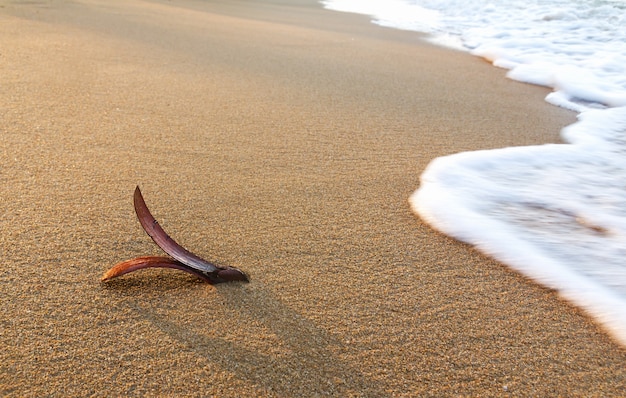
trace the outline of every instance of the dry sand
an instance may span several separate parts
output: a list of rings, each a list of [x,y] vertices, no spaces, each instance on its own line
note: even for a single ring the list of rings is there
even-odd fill
[[[314,1],[156,1],[60,0],[23,2],[0,0],[0,248],[2,255],[0,278],[0,396],[279,396],[500,396],[618,396],[626,391],[626,354],[586,314],[562,301],[555,292],[542,288],[463,244],[436,233],[411,213],[406,198],[419,186],[418,175],[432,158],[460,151],[558,141],[559,128],[574,121],[574,114],[543,103],[544,89],[506,80],[502,72],[471,56],[423,44],[415,34],[376,27],[365,17],[322,10]],[[156,218],[173,237],[199,255],[246,270],[253,282],[212,286],[172,270],[146,270],[103,285],[99,276],[116,262],[142,255],[161,254],[135,220],[131,194],[138,183]]]

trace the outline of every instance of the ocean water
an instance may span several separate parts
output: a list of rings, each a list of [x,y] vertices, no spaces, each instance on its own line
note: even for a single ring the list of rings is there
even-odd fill
[[[431,41],[483,57],[498,67],[509,69],[508,78],[552,88],[545,106],[560,106],[578,113],[578,122],[562,130],[562,139],[568,143],[467,152],[434,159],[420,177],[421,185],[409,199],[412,209],[433,227],[455,238],[468,243],[540,283],[556,290],[566,299],[585,310],[621,344],[626,346],[626,0],[435,0],[326,0],[321,3],[329,9],[370,15],[373,22],[388,27],[429,33]]]

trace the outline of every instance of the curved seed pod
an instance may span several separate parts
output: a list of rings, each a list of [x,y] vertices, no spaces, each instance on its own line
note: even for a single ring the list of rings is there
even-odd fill
[[[220,267],[205,260],[188,251],[172,239],[162,228],[150,212],[145,202],[138,185],[134,193],[134,206],[139,221],[145,231],[162,250],[181,263],[203,275],[210,280],[211,283],[217,283],[229,281],[249,281],[247,275],[238,269],[231,267]]]
[[[168,268],[181,270],[189,273],[211,283],[213,280],[203,273],[185,265],[176,260],[167,257],[150,256],[140,257],[118,263],[106,272],[100,280],[104,282],[123,275],[140,269],[153,268]]]
[[[190,267],[206,272],[214,272],[219,270],[219,267],[199,257],[188,251],[172,239],[162,228],[150,212],[145,202],[138,186],[137,186],[134,193],[134,206],[139,221],[145,231],[162,250],[180,262]]]

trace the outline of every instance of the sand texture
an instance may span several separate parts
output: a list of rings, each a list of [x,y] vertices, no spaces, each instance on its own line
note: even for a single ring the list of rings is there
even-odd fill
[[[585,314],[539,286],[463,244],[433,231],[410,211],[407,198],[419,186],[419,175],[432,158],[466,150],[557,142],[560,128],[576,120],[572,113],[544,104],[545,89],[506,80],[503,72],[474,57],[421,43],[416,34],[371,25],[367,17],[326,11],[311,0],[61,1],[0,1],[0,347],[0,397],[79,396],[282,397],[549,396],[618,396],[626,391],[626,354]],[[246,270],[252,282],[211,286],[177,270],[144,270],[101,285],[100,276],[115,263],[138,256],[162,254],[136,222],[131,195],[139,184],[149,207],[168,233],[199,256]]]

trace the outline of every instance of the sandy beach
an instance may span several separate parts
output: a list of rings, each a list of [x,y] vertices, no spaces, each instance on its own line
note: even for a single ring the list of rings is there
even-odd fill
[[[556,292],[543,288],[465,245],[432,230],[409,210],[408,197],[419,185],[419,174],[433,158],[462,151],[558,142],[560,129],[576,120],[574,113],[544,104],[545,89],[505,79],[504,72],[471,55],[428,45],[415,33],[377,27],[367,17],[324,10],[314,0],[51,1],[0,1],[0,305],[0,397],[79,396],[258,397],[579,396],[623,396],[626,386],[626,352],[583,312],[560,299]],[[115,263],[138,256],[162,254],[137,223],[131,198],[137,184],[162,227],[186,248],[210,260],[244,269],[252,281],[212,286],[179,271],[142,270],[102,285],[99,277]]]

